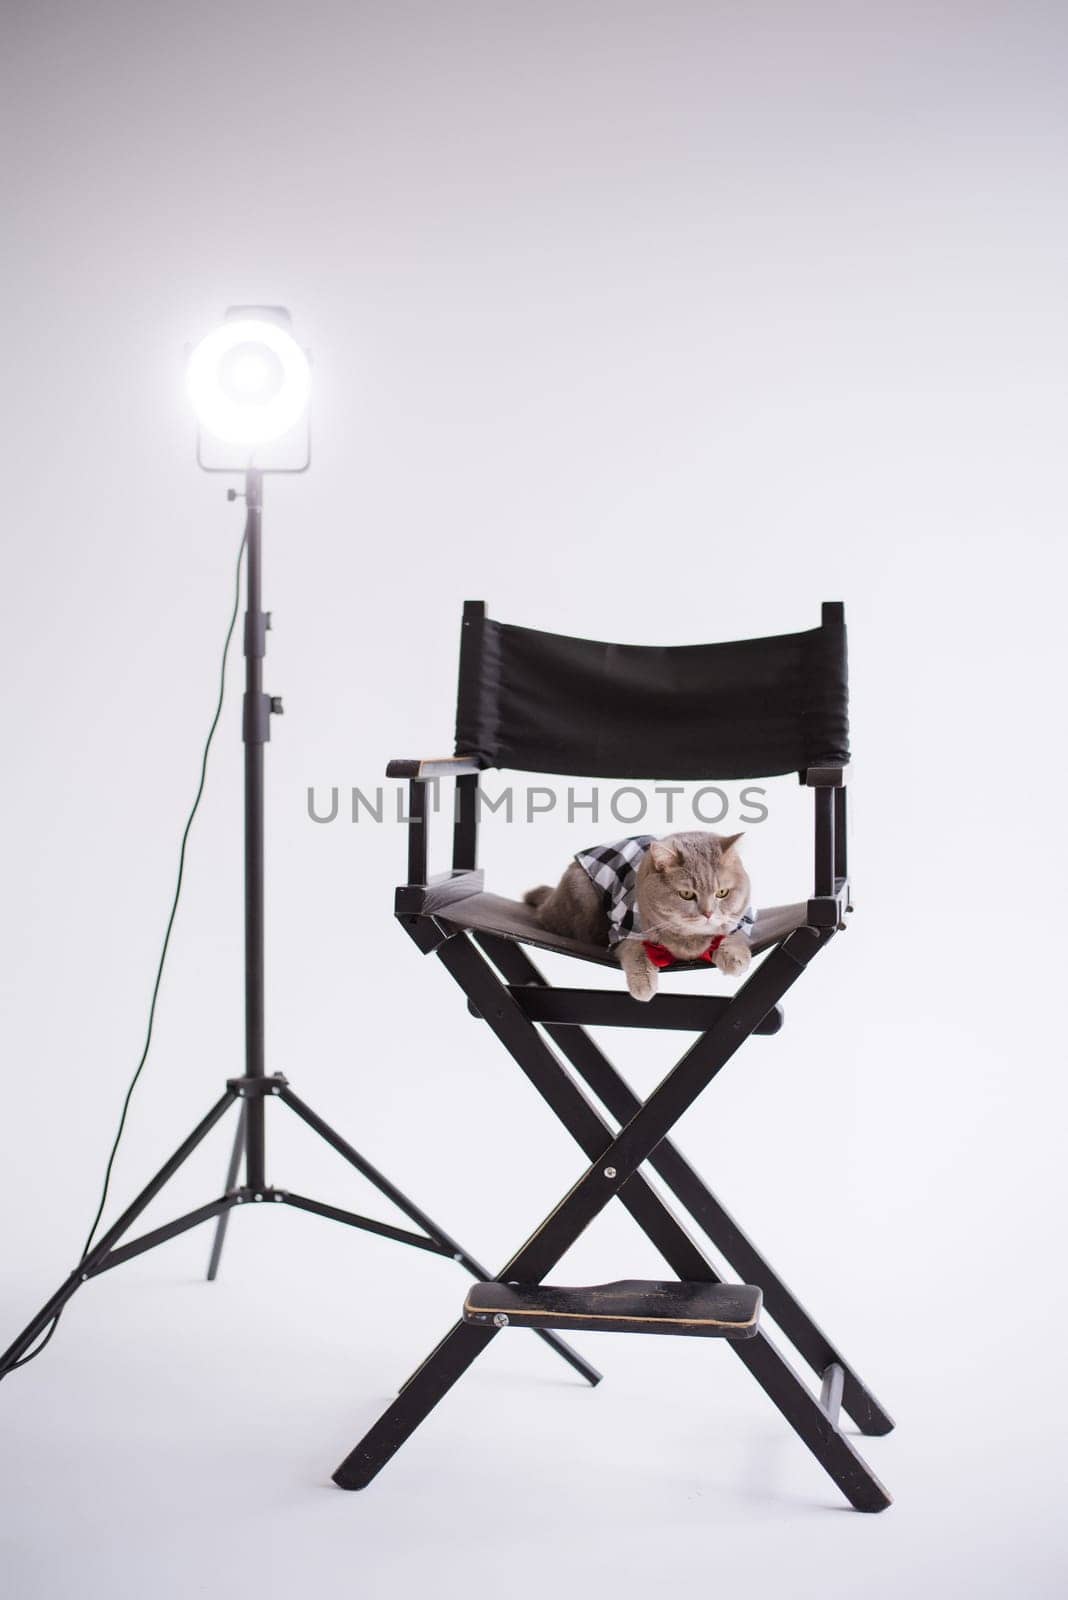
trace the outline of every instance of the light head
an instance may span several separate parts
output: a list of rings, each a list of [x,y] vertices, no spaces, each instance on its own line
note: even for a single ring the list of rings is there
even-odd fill
[[[307,355],[291,334],[288,313],[279,308],[231,307],[223,324],[199,342],[190,355],[187,371],[187,392],[202,431],[219,442],[253,451],[283,438],[305,418],[310,394],[310,367]]]

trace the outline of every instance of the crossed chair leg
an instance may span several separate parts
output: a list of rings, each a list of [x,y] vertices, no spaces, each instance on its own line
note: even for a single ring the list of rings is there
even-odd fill
[[[762,1331],[730,1345],[855,1508],[865,1511],[885,1510],[891,1498],[839,1426],[841,1407],[865,1434],[884,1434],[894,1423],[667,1138],[670,1129],[790,987],[833,932],[799,929],[764,958],[729,1004],[643,1105],[581,1027],[549,1025],[546,1032],[622,1127],[614,1133],[466,933],[439,921],[436,946],[428,929],[421,930],[420,947],[433,949],[484,1019],[584,1151],[591,1165],[566,1197],[498,1275],[498,1283],[540,1285],[587,1225],[617,1196],[680,1279],[689,1284],[720,1284],[722,1280],[685,1228],[637,1170],[647,1160],[731,1264],[750,1283],[761,1287],[770,1314],[824,1382],[818,1397]],[[334,1474],[336,1483],[349,1490],[365,1487],[501,1329],[462,1320],[454,1326]],[[480,933],[478,941],[511,985],[544,985],[542,977],[523,949],[506,939]]]

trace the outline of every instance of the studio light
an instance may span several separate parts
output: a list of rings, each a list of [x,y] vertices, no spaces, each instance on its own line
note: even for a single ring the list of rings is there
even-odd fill
[[[262,603],[262,508],[265,476],[305,472],[310,465],[309,360],[292,335],[290,315],[282,306],[231,306],[221,326],[193,348],[187,367],[188,393],[199,424],[196,461],[206,471],[241,475],[245,487],[227,489],[228,500],[245,500],[245,526],[238,563],[238,579],[243,568],[246,605],[244,624],[245,689],[240,717],[233,719],[244,745],[243,841],[244,875],[244,1061],[233,1061],[223,1095],[114,1224],[93,1242],[107,1195],[107,1185],[83,1255],[71,1274],[0,1358],[0,1378],[35,1357],[47,1344],[69,1299],[92,1278],[203,1223],[216,1223],[206,1277],[216,1277],[231,1209],[265,1203],[282,1204],[451,1259],[479,1281],[489,1281],[489,1271],[294,1093],[285,1074],[266,1070],[265,871],[265,753],[282,700],[264,689],[264,667],[272,618]],[[272,1185],[268,1174],[265,1111],[269,1103],[292,1112],[401,1212],[414,1227],[400,1227]],[[231,1107],[238,1110],[237,1126],[221,1195],[169,1222],[126,1240],[130,1227]],[[598,1375],[550,1329],[538,1335],[592,1382]],[[207,755],[223,703],[220,697],[201,763],[201,782],[180,848],[184,862],[185,840],[199,804]],[[293,433],[302,447],[298,459],[283,446],[281,463],[260,448]],[[224,448],[224,460],[207,459],[200,446],[208,437]],[[225,642],[229,646],[240,603],[240,581]],[[127,1102],[148,1052],[148,1042],[127,1096]],[[157,973],[157,993],[167,943]]]
[[[264,318],[236,317],[206,336],[192,351],[187,370],[187,393],[202,430],[225,444],[253,447],[274,442],[295,427],[306,414],[310,393],[310,368],[307,356],[287,328]]]

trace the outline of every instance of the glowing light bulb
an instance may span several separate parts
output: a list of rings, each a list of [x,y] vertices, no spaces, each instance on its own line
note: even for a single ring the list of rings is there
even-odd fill
[[[266,444],[282,436],[299,421],[307,407],[310,391],[310,370],[306,354],[287,331],[273,322],[244,319],[228,322],[200,342],[191,355],[187,372],[187,391],[194,410],[204,430],[225,443],[244,445]]]

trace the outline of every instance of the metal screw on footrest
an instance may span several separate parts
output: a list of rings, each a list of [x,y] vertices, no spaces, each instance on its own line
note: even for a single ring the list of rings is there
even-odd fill
[[[617,1175],[617,1169],[611,1165],[604,1168],[604,1174],[605,1178],[610,1180],[615,1178]]]
[[[496,1313],[493,1317],[493,1324],[497,1327],[504,1327],[509,1325],[509,1318],[507,1314],[503,1313]]]

